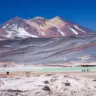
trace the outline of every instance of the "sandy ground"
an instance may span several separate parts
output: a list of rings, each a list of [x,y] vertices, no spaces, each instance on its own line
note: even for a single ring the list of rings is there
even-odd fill
[[[60,73],[55,73],[49,72],[51,73],[35,72],[17,72],[15,73],[11,73],[8,75],[7,75],[4,73],[0,73],[0,96],[96,96],[96,72],[89,72],[69,73],[64,72]]]
[[[86,78],[92,78],[96,79],[96,72],[56,72],[58,73],[54,72],[15,72],[9,73],[9,74],[8,76],[6,72],[2,72],[4,73],[0,73],[0,78],[8,77],[12,78],[10,77],[15,77],[29,75],[36,75],[49,74],[61,74],[59,75],[65,74],[71,76],[69,75],[73,76],[77,76],[81,77],[79,76]]]

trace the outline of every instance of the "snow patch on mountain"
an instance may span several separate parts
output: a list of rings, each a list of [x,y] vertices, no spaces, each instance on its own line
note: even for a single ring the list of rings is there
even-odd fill
[[[72,32],[76,35],[78,35],[78,32],[74,30],[74,29],[69,26],[68,26]]]
[[[9,24],[5,24],[7,25],[3,26],[3,30],[4,29],[8,26],[9,26]]]
[[[7,27],[6,24],[3,28],[7,31],[6,32],[9,34],[5,36],[10,38],[15,36],[24,38],[31,37],[37,38],[38,36],[31,34],[26,31],[26,28],[20,27],[16,24],[12,24],[12,25],[7,24]]]
[[[65,32],[62,32],[62,31],[58,29],[58,32],[63,36],[67,36],[63,33]]]
[[[75,25],[74,26],[75,28],[85,33],[87,31],[82,30],[82,29]]]
[[[20,37],[24,38],[25,36],[25,38],[28,37],[33,37],[37,38],[39,36],[33,35],[29,33],[23,28],[18,28],[18,32],[17,36]]]

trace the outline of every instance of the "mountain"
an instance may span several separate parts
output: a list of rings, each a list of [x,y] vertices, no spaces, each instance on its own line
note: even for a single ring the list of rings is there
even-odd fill
[[[96,62],[96,33],[90,30],[72,22],[64,20],[60,17],[56,17],[52,19],[49,20],[42,17],[38,17],[31,19],[24,19],[17,17],[16,17],[1,25],[0,30],[0,62],[12,62],[22,64],[65,64],[72,64],[72,62],[78,63],[83,62]]]
[[[63,20],[63,19],[57,16],[57,17],[54,18],[49,20],[42,17],[38,17],[31,19],[28,20],[20,18],[21,17],[16,17],[3,24],[0,28],[1,39],[0,40],[2,40],[2,38],[10,39],[23,38],[30,38],[28,37],[37,38],[53,38],[65,36],[81,36],[94,34],[94,32],[83,27],[77,24]]]

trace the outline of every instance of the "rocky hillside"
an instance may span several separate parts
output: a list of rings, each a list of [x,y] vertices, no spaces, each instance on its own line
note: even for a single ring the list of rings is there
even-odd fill
[[[31,19],[28,20],[20,18],[21,17],[15,17],[2,25],[0,28],[0,62],[7,62],[23,64],[69,64],[67,63],[71,64],[71,62],[95,62],[96,60],[96,33],[75,23],[68,21],[65,20],[59,17],[55,17],[55,18],[49,20],[42,17],[38,17]]]

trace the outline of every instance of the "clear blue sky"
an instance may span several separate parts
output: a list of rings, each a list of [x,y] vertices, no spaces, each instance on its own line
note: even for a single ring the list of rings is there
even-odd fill
[[[19,16],[23,18],[32,18],[36,16],[42,16],[46,18],[51,18],[56,16],[60,16],[68,20],[70,20],[84,26],[96,31],[96,0],[0,0],[0,23],[2,23],[16,16]]]

